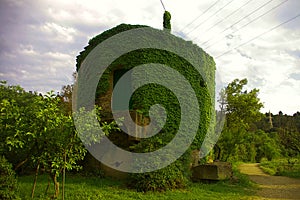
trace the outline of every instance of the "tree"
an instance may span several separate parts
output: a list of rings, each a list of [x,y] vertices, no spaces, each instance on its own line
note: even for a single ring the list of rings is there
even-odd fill
[[[278,143],[280,143],[282,155],[287,156],[293,157],[299,155],[300,149],[300,113],[298,112],[294,113],[292,116],[284,114],[281,110],[279,113],[274,115],[270,113],[266,113],[264,118],[261,121],[257,122],[257,127],[266,132],[269,134],[274,135],[274,134],[279,138]],[[270,126],[270,120],[272,120],[272,125],[274,126]]]
[[[262,115],[259,110],[263,107],[263,105],[258,97],[259,89],[254,89],[249,92],[247,90],[243,90],[243,87],[248,83],[247,79],[238,80],[240,79],[236,79],[228,85],[225,89],[225,103],[226,123],[227,127],[231,128],[235,128],[242,127],[249,130],[253,124],[261,119]]]
[[[19,86],[13,86],[7,85],[5,81],[0,82],[0,135],[1,139],[0,148],[1,153],[14,165],[16,170],[27,162],[30,156],[29,154],[32,150],[33,145],[27,139],[28,135],[25,134],[29,131],[31,122],[33,118],[33,114],[36,108],[33,102],[37,95],[31,93],[25,92],[25,90]],[[27,146],[27,149],[22,147]]]
[[[38,95],[34,93],[27,92],[19,86],[8,86],[5,82],[1,82],[0,87],[0,138],[1,136],[0,149],[1,153],[12,160],[16,170],[28,162],[35,167],[35,175],[32,190],[32,197],[34,197],[34,193],[37,182],[38,175],[41,168],[48,172],[55,186],[55,191],[53,197],[57,198],[59,194],[59,183],[57,178],[63,173],[63,186],[64,184],[65,170],[77,170],[82,167],[78,165],[78,161],[83,159],[87,150],[86,150],[78,136],[71,114],[64,109],[62,109],[64,105],[61,100],[61,96],[54,95],[52,91],[44,95]],[[107,134],[115,128],[116,122],[109,123],[101,123],[103,131]],[[95,135],[89,131],[90,138]],[[47,192],[50,185],[49,181],[46,191]],[[99,111],[100,107],[95,110]],[[84,122],[90,123],[88,120]]]
[[[220,149],[220,159],[227,160],[233,155],[238,145],[243,144],[245,140],[247,132],[251,130],[256,130],[254,125],[256,121],[259,121],[262,116],[260,110],[263,106],[258,97],[259,89],[254,89],[249,92],[243,89],[247,83],[247,79],[235,79],[234,81],[228,84],[229,85],[220,91],[220,97],[218,101],[220,104],[221,112],[224,112],[226,115],[226,122],[222,132],[222,134],[217,144],[217,148]]]
[[[72,95],[74,87],[74,84],[68,84],[70,85],[65,85],[63,86],[59,95],[61,99],[63,109],[70,115],[72,114]],[[77,74],[75,71],[72,76],[75,82]]]
[[[277,132],[279,137],[280,137],[281,144],[283,145],[284,154],[288,156],[295,156],[299,155],[300,149],[300,138],[299,121],[299,117],[296,112],[293,116],[285,115],[281,112],[277,115],[273,115],[274,121],[274,126],[273,130]]]
[[[16,188],[17,184],[17,180],[16,179],[14,170],[12,168],[11,164],[2,156],[0,156],[0,195],[0,199],[4,200],[19,199],[20,199],[15,193]]]
[[[32,125],[32,132],[27,133],[34,138],[35,145],[37,148],[36,154],[31,156],[36,166],[36,173],[38,173],[39,167],[42,166],[49,172],[55,186],[55,190],[54,197],[57,197],[59,193],[59,185],[57,178],[63,171],[64,169],[71,170],[80,168],[80,166],[76,164],[78,160],[83,160],[86,150],[77,136],[73,122],[72,117],[63,113],[60,109],[60,99],[56,97],[53,93],[48,93],[47,95],[36,99],[35,104],[42,109],[36,111],[34,123]]]
[[[56,97],[52,92],[45,96],[41,96],[25,92],[20,86],[7,86],[5,82],[1,83],[1,97],[0,102],[1,106],[0,121],[1,142],[0,149],[4,155],[13,155],[15,166],[17,168],[29,161],[36,166],[36,173],[32,193],[33,196],[39,170],[42,166],[48,172],[54,182],[55,188],[54,198],[59,195],[59,186],[57,178],[64,169],[71,170],[80,168],[76,161],[83,160],[86,150],[77,136],[71,115],[66,115],[61,108],[60,98]],[[25,98],[30,97],[31,102]],[[18,157],[20,152],[22,156]],[[18,163],[21,159],[22,161]]]

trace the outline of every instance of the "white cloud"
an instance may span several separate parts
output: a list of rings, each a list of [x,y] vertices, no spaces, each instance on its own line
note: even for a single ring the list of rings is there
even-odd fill
[[[37,54],[39,53],[34,50],[32,45],[26,45],[21,44],[19,45],[19,49],[18,49],[20,54],[25,55],[23,56],[28,56],[33,57],[39,55]]]
[[[74,37],[76,33],[76,31],[74,28],[61,26],[61,25],[51,22],[46,22],[46,23],[40,26],[39,28],[42,32],[46,33],[47,37],[48,38],[52,38],[57,42],[72,42],[74,41]]]
[[[230,17],[226,17],[249,0],[234,1],[224,9],[217,14],[214,14],[229,1],[221,1],[191,24],[189,23],[203,13],[215,1],[173,0],[164,0],[165,7],[172,13],[172,30],[173,34],[192,40],[215,58],[218,71],[218,90],[236,78],[247,78],[249,82],[247,87],[260,89],[260,97],[265,104],[265,110],[276,113],[280,110],[290,115],[299,110],[300,92],[300,17],[252,41],[254,37],[260,34],[298,14],[300,5],[298,0],[290,0],[258,20],[246,26],[245,25],[281,2],[280,0],[275,0],[256,13],[244,19],[239,23],[231,27],[236,22],[268,1],[253,1]],[[121,23],[144,24],[161,29],[162,23],[163,9],[159,1],[137,0],[100,0],[74,1],[46,0],[27,3],[20,1],[3,1],[0,8],[0,21],[2,27],[0,31],[0,79],[6,79],[15,84],[19,84],[29,90],[35,90],[44,92],[52,89],[60,90],[61,86],[72,82],[72,73],[74,69],[76,56],[86,46],[89,39],[97,34]],[[234,48],[248,41],[251,42],[236,49]],[[228,51],[228,53],[218,58],[216,57]],[[217,26],[212,26],[221,21]]]

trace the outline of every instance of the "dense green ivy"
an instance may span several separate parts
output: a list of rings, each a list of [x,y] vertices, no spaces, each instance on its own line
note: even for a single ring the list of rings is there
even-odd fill
[[[211,102],[214,98],[214,78],[215,64],[212,58],[201,49],[197,46],[199,55],[191,55],[194,56],[200,56],[202,63],[200,67],[206,75],[208,83],[205,82],[197,70],[188,62],[184,59],[173,53],[157,49],[141,49],[127,53],[115,60],[107,69],[99,81],[96,98],[106,93],[110,86],[110,77],[113,70],[121,68],[124,69],[130,69],[136,66],[148,63],[157,63],[164,64],[171,67],[179,72],[188,80],[195,92],[199,102],[200,118],[199,131],[193,144],[193,148],[199,148],[207,131],[208,130],[211,118],[211,111],[214,107],[214,102]],[[163,104],[168,113],[167,125],[165,126],[164,131],[172,134],[176,134],[177,127],[180,120],[180,106],[176,98],[171,91],[161,86],[151,84],[140,88],[135,92],[132,98],[134,109],[138,109],[142,110],[146,113],[151,106],[158,103]],[[77,71],[78,71],[81,63],[91,50],[104,40],[120,32],[136,28],[145,27],[141,25],[132,25],[123,24],[104,32],[90,40],[88,45],[85,49],[77,58]],[[185,88],[182,87],[183,95],[187,95],[189,94],[184,94]],[[190,116],[192,123],[195,116]],[[175,83],[179,88],[181,85],[175,81]],[[190,42],[184,42],[189,45]]]
[[[165,11],[163,18],[163,26],[166,30],[167,29],[171,30],[171,21],[170,23],[171,18],[171,14],[167,11]]]
[[[214,92],[215,84],[214,80],[215,70],[215,64],[213,58],[196,45],[189,41],[185,41],[175,36],[170,36],[176,38],[176,42],[181,41],[177,45],[182,48],[193,49],[189,56],[199,58],[201,66],[194,66],[185,59],[171,52],[158,49],[139,49],[128,53],[121,56],[112,63],[106,70],[100,79],[96,95],[96,99],[105,94],[110,87],[110,82],[113,70],[118,69],[133,69],[132,80],[133,82],[141,77],[141,74],[135,73],[134,67],[144,64],[153,63],[157,63],[165,65],[172,68],[177,71],[187,79],[196,94],[199,106],[200,116],[188,116],[190,123],[194,123],[196,118],[200,118],[199,128],[196,136],[189,150],[198,149],[200,148],[207,131],[212,131],[211,121],[214,117]],[[132,151],[139,152],[149,152],[154,151],[164,146],[171,141],[177,132],[181,119],[180,110],[182,105],[179,105],[178,100],[171,90],[163,86],[154,84],[148,84],[136,89],[131,98],[133,109],[138,110],[147,116],[151,106],[157,104],[162,104],[167,113],[167,120],[159,134],[147,139],[143,139],[137,144],[132,147]],[[77,58],[77,72],[81,63],[93,48],[106,39],[120,32],[136,28],[145,27],[140,25],[132,25],[123,24],[104,32],[90,40],[88,45],[85,49]],[[184,154],[181,158],[171,165],[166,168],[153,173],[165,174],[164,172],[178,167],[176,174],[186,177],[186,164],[182,168],[182,162],[188,160],[188,154]],[[175,80],[174,83],[184,97],[189,98],[189,94],[186,92],[186,88]],[[147,180],[154,175],[147,174],[136,176],[140,180]],[[164,182],[163,179],[157,179],[160,185]],[[145,182],[139,182],[140,187]],[[156,190],[154,185],[150,190]],[[201,76],[204,72],[206,79]],[[182,183],[171,187],[175,188]],[[141,190],[149,190],[146,187]],[[165,17],[169,17],[165,12]],[[149,73],[149,77],[154,76]]]
[[[89,46],[84,47],[84,50],[80,52],[76,59],[76,71],[78,71],[80,67],[81,64],[88,54],[99,44],[110,37],[119,33],[125,31],[136,28],[148,27],[144,25],[135,25],[121,24],[112,29],[110,29],[96,36],[89,40],[88,45]]]

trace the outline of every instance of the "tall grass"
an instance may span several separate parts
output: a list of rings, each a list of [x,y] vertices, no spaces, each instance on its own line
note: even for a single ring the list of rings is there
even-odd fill
[[[229,180],[212,183],[190,183],[186,189],[177,190],[162,192],[151,192],[143,193],[128,189],[124,182],[104,178],[90,177],[86,177],[78,175],[67,175],[65,189],[65,199],[78,200],[85,199],[103,199],[130,200],[139,199],[143,200],[172,199],[176,200],[189,199],[219,199],[250,199],[254,189],[250,184],[250,181],[244,176],[240,174],[235,174],[238,178],[234,181]],[[24,199],[31,199],[30,194],[33,181],[33,176],[22,176],[18,178],[19,188],[18,194]],[[50,199],[51,193],[53,193],[53,186],[52,184],[47,195],[45,192],[48,182],[46,174],[38,177],[38,182],[34,199]],[[57,199],[61,199],[61,196]]]
[[[300,157],[296,158],[285,158],[277,159],[270,161],[263,161],[260,163],[260,167],[261,167],[263,171],[271,175],[286,176],[294,178],[300,178]]]
[[[243,162],[236,162],[232,164],[233,173],[234,175],[234,179],[237,179],[237,184],[245,188],[250,188],[255,189],[257,185],[252,182],[250,180],[248,175],[240,173],[240,170],[238,168],[239,165],[243,164]]]

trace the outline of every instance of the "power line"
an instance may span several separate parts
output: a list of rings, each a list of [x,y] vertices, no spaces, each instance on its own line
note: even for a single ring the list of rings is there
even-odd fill
[[[269,1],[265,3],[256,9],[249,13],[245,16],[241,18],[233,24],[229,26],[222,31],[217,34],[220,34],[231,28],[235,25],[241,22],[241,21],[255,13],[264,7],[268,4],[272,2],[273,1],[275,0],[269,0]],[[206,41],[203,43],[200,44],[203,45],[204,45],[210,41],[214,38],[216,37],[212,37],[210,38]]]
[[[266,12],[260,15],[249,22],[243,25],[243,26],[236,30],[230,33],[232,34],[237,32],[246,27],[250,24],[266,15],[275,9],[279,7],[283,4],[287,2],[289,0],[286,0],[282,2],[273,7]],[[221,41],[226,36],[224,36],[218,40],[214,43],[206,47],[206,49],[209,49],[210,48]]]
[[[201,17],[207,12],[214,6],[219,2],[221,1],[219,0],[216,1],[209,7],[200,15],[193,20],[178,32],[181,32],[186,28],[192,24]]]
[[[221,8],[207,18],[199,24],[192,30],[187,33],[186,35],[187,35],[199,28],[201,25],[208,21],[211,17],[216,15],[216,14],[222,10],[227,6],[235,0],[232,0],[226,4]]]
[[[166,12],[166,8],[163,2],[161,1],[163,0],[160,0],[160,2]]]
[[[246,42],[243,43],[225,52],[221,54],[214,58],[218,58],[232,51],[233,50],[237,49],[249,43],[250,42],[251,42],[260,37],[263,35],[264,35],[278,28],[283,25],[292,21],[299,17],[300,17],[300,12],[299,14],[283,22],[278,25],[277,25],[266,31],[254,37]]]
[[[238,21],[224,29],[224,30],[218,33],[219,34],[220,34],[231,28],[235,25],[237,24],[246,18],[250,16],[264,7],[268,4],[272,2],[273,1],[275,0],[269,0],[269,1],[265,3],[256,9],[245,16],[239,19]],[[203,45],[204,45],[210,41],[214,38],[216,37],[213,36],[203,43],[200,44]]]
[[[221,20],[216,23],[212,26],[202,32],[206,32],[210,30],[214,27],[222,22],[226,19],[233,15],[234,14],[241,9],[247,5],[252,1],[254,0],[250,0],[248,1],[237,9],[225,17]]]

